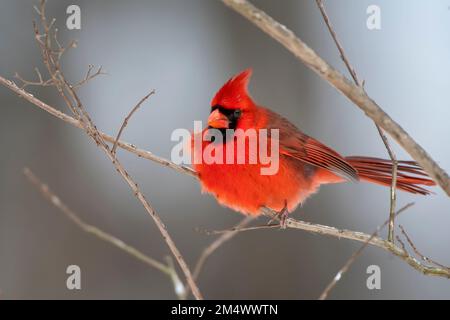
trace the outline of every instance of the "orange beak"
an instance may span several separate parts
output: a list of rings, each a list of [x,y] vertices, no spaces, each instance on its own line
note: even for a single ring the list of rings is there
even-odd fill
[[[221,113],[220,112],[218,109],[215,109],[210,115],[208,119],[208,125],[213,128],[219,129],[223,129],[228,128],[229,124],[229,121],[227,117]]]

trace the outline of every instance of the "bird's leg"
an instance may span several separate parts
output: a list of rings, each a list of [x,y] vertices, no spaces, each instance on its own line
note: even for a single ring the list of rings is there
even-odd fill
[[[281,211],[278,214],[280,222],[280,228],[282,229],[286,229],[287,224],[287,220],[289,213],[287,207],[287,201],[285,201],[285,205]]]
[[[269,222],[268,224],[270,224],[276,219],[278,219],[280,222],[280,228],[282,229],[286,229],[287,221],[287,220],[289,213],[287,207],[287,200],[285,200],[285,204],[283,208],[280,211],[276,212]]]

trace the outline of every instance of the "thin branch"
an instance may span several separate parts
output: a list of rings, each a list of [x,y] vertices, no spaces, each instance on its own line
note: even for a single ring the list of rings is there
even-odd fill
[[[125,127],[127,126],[128,122],[133,115],[139,108],[143,103],[145,101],[152,95],[156,92],[153,89],[152,91],[142,98],[135,106],[125,118],[123,122],[117,135],[112,148],[111,153],[115,155],[118,142]]]
[[[237,234],[238,234],[237,230],[244,227],[254,220],[254,216],[247,216],[241,220],[238,224],[231,229],[223,233],[207,247],[204,249],[199,258],[194,269],[193,274],[194,279],[197,279],[205,263],[209,256],[213,254],[216,250],[226,242],[233,238]]]
[[[73,211],[44,183],[28,168],[24,168],[23,173],[33,186],[40,192],[44,199],[48,201],[67,217],[72,222],[85,232],[91,234],[104,241],[109,243],[125,252],[138,260],[170,277],[174,286],[175,292],[181,300],[182,296],[180,290],[180,281],[172,262],[166,265],[148,256],[137,249],[127,244],[120,239],[92,225],[85,222]],[[181,283],[183,287],[185,286]]]
[[[245,0],[221,0],[227,5],[242,15],[284,46],[308,67],[333,86],[361,109],[369,117],[396,140],[420,165],[429,175],[433,180],[437,182],[446,193],[450,196],[450,179],[448,175],[408,133],[397,123],[373,100],[368,96],[364,89],[353,83],[332,67],[319,56],[290,30],[285,26],[276,21],[263,11],[257,8]]]
[[[431,266],[422,264],[409,254],[393,243],[383,239],[377,236],[373,237],[370,235],[365,233],[332,227],[288,218],[286,221],[287,228],[299,229],[313,233],[335,237],[339,239],[342,238],[370,244],[385,250],[395,255],[403,260],[416,270],[426,275],[438,276],[450,279],[450,270],[444,268]],[[271,209],[264,208],[262,211],[263,214],[272,219],[274,213]]]
[[[74,212],[70,208],[66,206],[64,202],[45,184],[28,168],[24,168],[23,173],[26,177],[40,192],[43,197],[59,210],[71,221],[84,231],[93,235],[105,241],[110,243],[152,267],[170,276],[170,273],[167,266],[147,256],[136,249],[126,244],[121,240],[101,230],[96,227],[85,222]]]
[[[397,177],[398,163],[396,158],[394,154],[392,157],[391,155],[392,165],[392,179],[390,189],[390,209],[388,229],[388,241],[392,242],[393,244],[394,240],[395,220],[396,213],[395,215],[395,213],[397,196],[396,195]],[[381,132],[382,129],[378,127],[380,132]]]
[[[316,3],[320,11],[324,21],[331,35],[340,54],[340,56],[345,65],[349,72],[353,80],[358,86],[362,87],[355,70],[350,63],[340,42],[334,29],[331,24],[331,22],[326,12],[323,2],[323,0],[316,0]]]
[[[281,224],[279,223],[272,223],[274,224],[269,224],[253,226],[249,227],[237,227],[239,226],[230,229],[206,231],[206,234],[211,235],[225,235],[231,232],[235,232],[235,233],[239,232],[248,231],[260,230],[271,229],[277,229],[275,228],[283,229]]]
[[[171,275],[170,275],[172,282],[173,283],[175,292],[179,299],[182,300],[186,299],[186,292],[188,287],[189,289],[189,286],[186,288],[182,281],[180,279],[176,270],[173,260],[171,256],[167,256],[166,259],[169,268],[171,272]]]
[[[404,252],[407,252],[406,247],[404,243],[397,234],[396,237],[396,238],[399,243],[400,243],[401,247]]]
[[[210,256],[220,247],[225,243],[233,238],[238,232],[233,231],[236,228],[240,228],[245,226],[255,219],[251,216],[247,216],[240,221],[236,226],[224,233],[204,249],[196,263],[193,273],[194,280],[197,280],[205,263]],[[185,292],[184,298],[188,298],[187,297],[190,291],[188,287]]]
[[[151,216],[158,228],[162,236],[172,253],[180,267],[194,295],[198,300],[203,298],[193,278],[189,268],[183,257],[174,242],[161,219],[151,204],[146,198],[134,180],[125,169],[118,159],[113,154],[87,112],[84,107],[75,89],[66,79],[62,71],[58,57],[55,58],[51,53],[52,51],[50,29],[45,16],[45,0],[41,0],[40,11],[41,24],[44,30],[44,34],[40,35],[36,23],[34,27],[37,41],[41,49],[43,59],[49,73],[54,81],[59,93],[65,102],[67,106],[78,119],[79,123],[86,133],[97,145],[102,150],[112,163],[116,170],[130,187],[136,197],[141,203],[146,211]],[[40,40],[43,36],[44,41]]]
[[[392,179],[390,189],[390,209],[388,231],[388,240],[393,243],[394,237],[394,225],[396,201],[397,170],[398,162],[395,154],[391,147],[387,137],[379,125],[375,121],[375,125],[380,136],[384,144],[390,158],[392,162]],[[360,82],[354,67],[353,68],[340,42],[327,14],[322,0],[316,0],[316,3],[320,11],[324,21],[340,54],[340,56],[345,65],[354,81],[356,85],[360,87],[364,90],[363,83]]]
[[[373,232],[369,239],[367,239],[361,247],[356,251],[352,255],[347,261],[341,269],[337,272],[335,276],[332,280],[327,286],[322,293],[319,298],[319,300],[325,300],[329,295],[331,291],[337,284],[341,280],[343,275],[347,272],[356,260],[362,253],[367,246],[368,246],[370,242],[374,237],[378,236],[379,232],[387,225],[390,223],[390,219],[388,219]],[[409,203],[402,208],[397,212],[395,214],[396,216],[403,212],[415,204],[413,203]],[[406,252],[404,247],[401,248]]]
[[[449,270],[450,272],[450,267],[444,265],[439,263],[432,259],[422,254],[417,248],[407,233],[402,225],[399,225],[399,229],[400,228],[402,233],[405,237],[407,241],[415,253],[415,254],[421,258],[421,260],[427,263],[430,263],[438,267]]]
[[[66,45],[68,46],[62,46],[58,39],[58,30],[59,29],[55,28],[54,32],[53,36],[54,35],[53,39],[55,44],[57,44],[57,48],[56,50],[52,50],[51,53],[55,55],[59,61],[61,59],[62,55],[66,53],[69,49],[76,48],[77,46],[77,42],[76,40],[72,40]],[[101,66],[99,70],[100,72],[101,70]]]
[[[92,74],[91,74],[94,67],[93,65],[89,65],[88,68],[88,70],[84,78],[80,81],[73,85],[71,86],[76,89],[86,84],[90,81],[96,77],[100,75],[104,75],[108,74],[104,72],[103,73],[102,66],[99,66],[96,72]]]
[[[47,104],[35,97],[30,93],[18,87],[15,83],[0,76],[0,84],[1,84],[39,108],[47,112],[53,116],[70,124],[78,128],[83,129],[82,125],[80,121],[66,114]],[[181,173],[189,175],[193,177],[198,177],[195,171],[189,167],[175,164],[169,160],[163,158],[155,155],[152,152],[139,148],[132,144],[122,141],[118,141],[117,146],[142,158],[152,161]],[[110,143],[114,143],[116,138],[102,132],[98,132],[104,140]]]
[[[53,81],[54,80],[50,79],[44,81],[42,76],[38,68],[35,68],[35,71],[38,77],[38,81],[31,81],[27,80],[22,77],[16,72],[14,76],[17,79],[22,82],[22,84],[21,88],[24,89],[28,86],[51,86],[53,85]]]

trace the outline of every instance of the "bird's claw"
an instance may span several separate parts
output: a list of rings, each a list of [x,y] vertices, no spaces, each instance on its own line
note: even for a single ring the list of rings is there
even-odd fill
[[[287,225],[287,220],[289,213],[287,207],[287,201],[285,201],[285,205],[279,212],[275,212],[274,216],[271,219],[268,224],[270,225],[274,220],[279,220],[280,224],[280,229],[286,229]]]

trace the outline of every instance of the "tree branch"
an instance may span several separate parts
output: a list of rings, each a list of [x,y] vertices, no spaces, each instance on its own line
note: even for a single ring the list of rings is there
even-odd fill
[[[47,104],[35,97],[30,93],[19,87],[12,81],[0,76],[0,84],[1,84],[29,102],[59,119],[76,127],[82,129],[82,125],[80,121],[66,114]],[[181,173],[189,175],[193,177],[198,177],[195,171],[189,167],[178,165],[166,159],[156,156],[152,152],[141,149],[130,143],[119,140],[117,146],[140,157],[152,161]],[[100,136],[107,142],[114,143],[116,139],[112,136],[99,131]]]
[[[392,163],[392,179],[390,189],[390,209],[388,229],[388,240],[392,242],[394,241],[394,225],[396,201],[397,170],[398,162],[395,154],[391,147],[388,139],[383,131],[377,123],[375,123],[378,132],[383,142]],[[360,87],[364,90],[364,82],[360,82],[354,67],[353,68],[343,48],[343,47],[338,39],[337,35],[332,26],[329,18],[327,14],[322,0],[316,0],[316,3],[320,11],[324,21],[329,31],[340,54],[340,56],[346,67],[353,79],[356,85]]]
[[[129,120],[132,116],[139,108],[149,97],[155,93],[155,90],[152,90],[151,92],[142,98],[130,112],[125,118],[113,144],[113,146],[111,151],[115,156],[118,142],[124,129],[127,125]]]
[[[372,99],[368,95],[360,86],[352,84],[349,80],[327,63],[289,29],[272,18],[263,11],[257,8],[245,0],[221,0],[228,6],[249,20],[270,36],[279,42],[308,67],[338,90],[361,109],[370,118],[393,138],[411,155],[429,175],[432,179],[438,183],[448,196],[450,196],[450,179],[448,175],[430,156],[421,146]]]
[[[364,243],[358,250],[354,252],[341,269],[337,272],[335,276],[332,280],[327,286],[322,293],[319,298],[319,300],[326,300],[329,294],[336,285],[342,278],[343,275],[349,270],[352,265],[361,254],[368,245],[373,238],[376,237],[383,228],[391,222],[390,218],[389,218],[373,232],[369,239],[368,239]],[[413,203],[409,203],[402,208],[394,214],[397,216],[415,204]],[[406,252],[403,246],[402,249]]]
[[[92,74],[92,71],[94,67],[93,65],[89,65],[88,68],[88,70],[85,76],[85,78],[73,85],[71,86],[75,89],[80,87],[84,85],[96,77],[100,75],[104,75],[107,74],[103,72],[102,67],[103,66],[98,67],[98,68],[96,72]],[[55,34],[55,41],[57,41],[56,35],[56,31]],[[59,47],[61,48],[60,44]]]
[[[415,269],[426,275],[438,276],[450,279],[450,269],[421,264],[417,259],[416,259],[401,248],[397,246],[389,241],[376,236],[374,237],[365,233],[332,227],[307,222],[290,218],[286,219],[286,227],[291,228],[298,229],[318,234],[332,236],[340,239],[342,238],[370,244],[385,250],[395,255],[403,260]],[[271,209],[264,208],[262,213],[271,218],[272,218],[274,213]]]
[[[204,249],[197,262],[193,273],[194,279],[197,279],[202,269],[204,264],[209,256],[221,246],[226,242],[233,238],[238,232],[237,230],[244,227],[254,220],[254,216],[247,216],[229,231],[223,233],[207,247]]]
[[[204,265],[209,257],[220,247],[226,242],[232,239],[238,232],[234,231],[235,228],[240,228],[245,226],[255,219],[253,218],[255,217],[247,216],[240,221],[236,226],[226,232],[222,234],[209,245],[205,248],[198,259],[193,272],[193,276],[195,280],[197,280],[201,272]],[[189,293],[189,287],[185,292],[185,299]]]
[[[78,215],[62,202],[62,200],[28,168],[24,168],[23,173],[33,186],[40,192],[43,197],[60,211],[72,222],[85,232],[91,234],[104,241],[109,243],[127,253],[138,260],[168,276],[172,281],[174,286],[175,292],[181,300],[184,298],[184,290],[179,290],[184,287],[183,283],[180,280],[172,262],[166,265],[146,255],[137,249],[127,244],[123,241],[112,235],[105,232],[98,228],[83,221]]]
[[[52,47],[52,27],[53,23],[48,24],[45,14],[45,0],[41,0],[39,9],[41,26],[44,32],[40,34],[38,26],[34,22],[35,38],[41,50],[42,56],[48,72],[52,79],[60,95],[63,99],[67,107],[77,118],[79,124],[88,136],[105,154],[112,163],[115,169],[129,186],[136,198],[140,201],[144,208],[154,221],[163,238],[176,260],[186,278],[187,282],[191,288],[193,294],[198,300],[203,298],[193,278],[188,266],[173,240],[168,232],[166,227],[157,213],[151,204],[146,198],[134,180],[112,152],[109,146],[105,141],[85,109],[74,87],[66,79],[60,65],[61,51],[61,46],[57,43],[59,49],[55,50]]]
[[[407,233],[402,225],[399,225],[399,229],[400,228],[402,233],[413,250],[414,252],[420,259],[426,263],[430,263],[431,264],[450,271],[450,268],[447,266],[442,265],[444,264],[439,263],[432,259],[422,254],[417,248]]]

